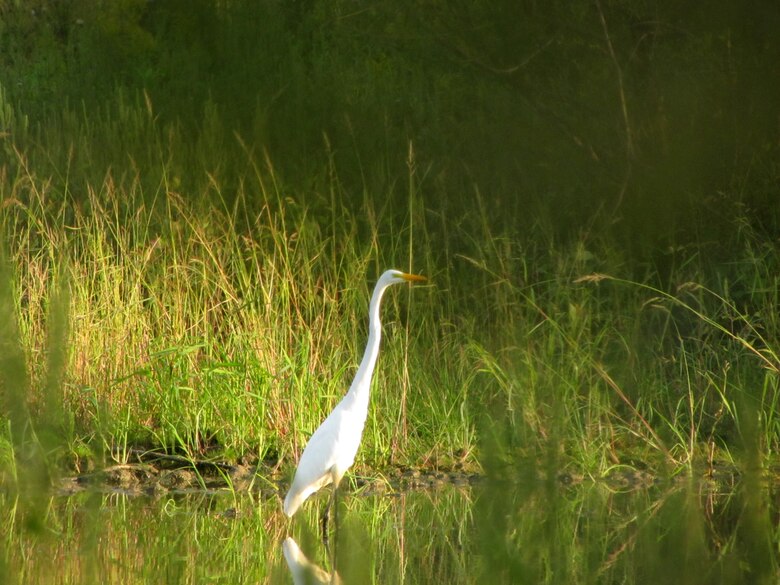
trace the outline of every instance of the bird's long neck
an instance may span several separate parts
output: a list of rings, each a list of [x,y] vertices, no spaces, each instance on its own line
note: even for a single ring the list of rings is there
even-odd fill
[[[347,396],[361,403],[362,408],[367,409],[371,380],[376,363],[381,339],[381,330],[380,307],[382,297],[388,285],[382,285],[378,283],[373,292],[369,307],[369,325],[368,340],[363,357]]]

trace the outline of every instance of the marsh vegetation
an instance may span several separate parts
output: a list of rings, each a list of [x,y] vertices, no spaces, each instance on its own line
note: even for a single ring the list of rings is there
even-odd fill
[[[199,560],[210,570],[232,556],[281,546],[284,527],[273,504],[256,509],[203,495],[205,507],[240,509],[239,521],[217,520],[186,498],[182,517],[175,496],[164,507],[90,491],[65,500],[52,496],[62,480],[164,456],[202,478],[204,466],[273,470],[255,475],[270,500],[288,478],[306,440],[347,389],[365,343],[367,299],[376,276],[391,266],[427,275],[431,284],[414,292],[397,290],[384,301],[384,336],[363,443],[348,487],[411,470],[487,475],[502,493],[422,513],[443,522],[437,532],[461,582],[476,556],[496,569],[507,579],[635,582],[638,558],[661,559],[681,541],[691,545],[679,582],[697,582],[706,566],[712,583],[777,578],[777,515],[771,504],[780,447],[778,397],[780,365],[780,227],[776,63],[780,61],[780,12],[771,2],[758,11],[719,1],[706,10],[633,2],[480,3],[454,6],[412,1],[389,7],[342,2],[39,2],[0,4],[0,489],[6,533],[3,563],[24,582],[36,582],[29,559],[61,559],[66,542],[95,547],[99,538],[73,527],[105,509],[118,541],[145,525],[144,513],[193,522],[198,545],[215,538],[227,547]],[[615,497],[601,479],[643,476],[651,490],[684,477],[714,488]],[[350,498],[346,516],[356,531],[393,530],[373,506],[398,506],[397,499]],[[528,479],[544,485],[553,509],[528,509],[540,500],[517,486]],[[84,565],[70,573],[69,583],[114,575],[105,567]],[[617,534],[637,518],[644,519],[616,555]],[[664,534],[657,532],[681,512],[691,523]],[[574,535],[605,527],[583,550]],[[178,568],[192,583],[216,578]],[[574,477],[578,486],[570,500],[562,484]],[[271,579],[266,564],[252,578]],[[236,499],[259,491],[232,489]],[[390,558],[407,558],[399,543]],[[495,534],[482,532],[489,517]]]

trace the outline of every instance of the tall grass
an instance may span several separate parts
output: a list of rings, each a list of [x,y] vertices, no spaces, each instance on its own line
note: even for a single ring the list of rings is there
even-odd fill
[[[412,253],[401,244],[412,236],[407,234],[383,255],[378,240],[388,237],[375,225],[363,247],[355,236],[354,218],[344,215],[332,198],[329,225],[323,225],[293,193],[283,193],[270,164],[244,178],[230,206],[219,195],[220,186],[212,180],[207,198],[217,204],[206,208],[191,204],[164,182],[154,197],[142,192],[138,176],[119,181],[111,174],[77,198],[68,189],[55,193],[51,181],[35,177],[20,153],[19,167],[26,171],[9,184],[2,217],[7,252],[14,274],[13,310],[19,321],[18,342],[24,348],[31,392],[23,400],[45,412],[43,394],[50,371],[37,357],[60,342],[67,361],[55,369],[62,386],[61,406],[74,421],[69,450],[85,445],[94,452],[121,458],[129,445],[179,450],[196,457],[212,447],[236,455],[250,451],[268,459],[297,453],[303,441],[344,392],[365,341],[368,296],[373,280],[385,266],[408,264]],[[388,460],[390,443],[413,458],[446,432],[468,438],[468,431],[443,431],[439,426],[395,436],[401,380],[410,386],[408,371],[423,362],[410,362],[405,345],[411,345],[410,353],[424,355],[437,349],[424,341],[431,338],[436,304],[429,290],[422,289],[409,301],[397,294],[387,307],[386,341],[373,414],[368,427],[369,452]],[[423,376],[413,382],[410,416],[425,418],[424,409],[454,410],[452,393],[434,391]],[[48,318],[52,286],[67,290],[67,307],[59,307],[71,319],[66,339],[50,339],[54,321]],[[246,202],[248,190],[262,201],[252,209]],[[399,317],[405,317],[407,334],[397,333]],[[425,271],[424,259],[416,260],[416,269]],[[401,312],[397,302],[416,305]],[[446,423],[448,428],[466,423],[459,420]],[[368,216],[380,213],[367,203]]]
[[[385,336],[359,465],[484,465],[498,474],[518,474],[543,461],[550,472],[573,466],[597,477],[620,465],[655,467],[660,471],[713,466],[717,460],[765,465],[777,451],[778,256],[776,247],[737,212],[728,242],[692,244],[638,260],[598,213],[579,236],[562,239],[543,215],[521,234],[477,187],[451,207],[441,184],[411,145],[405,153],[407,177],[393,177],[388,162],[384,181],[365,180],[360,193],[342,181],[336,156],[327,157],[314,173],[289,182],[275,171],[273,157],[225,131],[216,109],[206,109],[198,141],[175,124],[160,123],[146,94],[129,99],[121,92],[102,118],[88,118],[68,110],[37,130],[41,140],[23,152],[6,140],[14,159],[2,167],[0,221],[6,265],[3,300],[5,361],[3,437],[8,446],[40,441],[48,459],[80,469],[102,459],[126,460],[131,448],[175,450],[191,457],[253,455],[292,464],[304,441],[345,392],[365,342],[367,301],[375,277],[391,265],[429,275],[431,286],[393,292],[384,304]],[[101,141],[111,134],[127,137],[129,158],[101,168]],[[57,428],[55,445],[35,434],[43,428]]]
[[[609,275],[630,272],[629,266],[602,261],[615,251],[593,249],[587,253],[588,262],[583,266],[581,242],[559,259],[560,273],[551,280],[524,284],[494,277],[519,315],[526,313],[526,325],[505,328],[515,337],[502,341],[501,353],[476,345],[473,350],[484,379],[493,387],[496,408],[489,414],[484,437],[491,464],[498,473],[525,474],[513,467],[518,458],[552,462],[555,469],[573,464],[598,477],[617,465],[648,466],[663,474],[684,468],[702,471],[724,463],[761,470],[774,458],[778,439],[775,417],[778,370],[776,329],[766,323],[774,320],[777,277],[766,273],[766,263],[775,263],[775,253],[767,251],[760,262],[755,261],[751,244],[741,242],[729,268],[695,261],[696,249],[689,265],[672,273],[670,286],[662,290],[656,274],[650,273],[643,282]]]

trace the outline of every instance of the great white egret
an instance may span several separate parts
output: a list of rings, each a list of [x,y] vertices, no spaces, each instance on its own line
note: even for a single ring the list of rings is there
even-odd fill
[[[368,410],[370,386],[379,350],[381,334],[380,305],[384,293],[388,287],[398,283],[426,281],[425,277],[396,270],[387,270],[380,277],[375,286],[369,305],[369,330],[367,346],[354,379],[346,395],[312,435],[302,454],[291,486],[284,500],[284,513],[291,518],[306,499],[321,488],[333,483],[333,491],[323,516],[323,522],[327,524],[327,517],[340,481],[353,462],[360,444]]]

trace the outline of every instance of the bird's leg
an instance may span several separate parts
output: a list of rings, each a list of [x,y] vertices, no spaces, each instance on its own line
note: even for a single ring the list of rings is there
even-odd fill
[[[327,517],[323,515],[321,521],[322,537],[326,552],[330,559],[330,544],[327,526],[328,524]]]
[[[334,486],[325,509],[321,517],[321,524],[324,538],[327,538],[328,527],[330,515],[330,511],[334,504],[334,500],[336,499],[336,494],[337,488]]]
[[[335,484],[331,496],[333,512],[334,520],[334,539],[335,543],[334,548],[334,567],[335,565],[335,549],[338,545],[339,516],[338,495],[338,484]]]
[[[332,556],[331,554],[329,532],[329,527],[330,511],[333,501],[333,494],[332,492],[329,498],[325,509],[322,514],[320,519],[321,523],[322,537],[325,548],[329,558]]]
[[[331,553],[329,543],[330,542],[329,533],[329,525],[331,510],[333,510],[334,521],[335,523],[334,533],[336,542],[338,541],[338,504],[337,499],[338,483],[333,483],[333,487],[325,509],[321,518],[321,527],[323,535],[323,541],[329,556],[335,559],[335,548],[332,556]]]
[[[329,510],[331,501],[330,497],[328,503],[321,517],[321,527],[323,540],[327,549],[329,549],[329,536],[328,532],[329,516]]]

